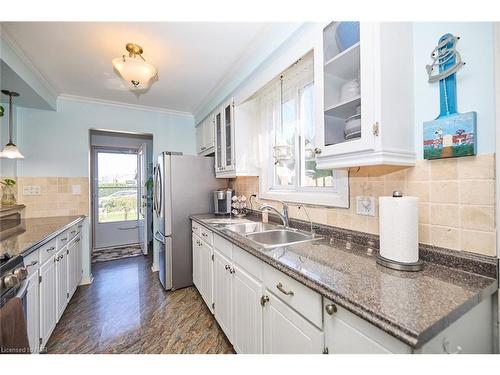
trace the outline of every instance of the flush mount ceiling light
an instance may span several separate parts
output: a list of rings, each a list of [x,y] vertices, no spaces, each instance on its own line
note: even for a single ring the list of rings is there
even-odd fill
[[[8,132],[9,142],[5,146],[2,152],[0,152],[0,158],[17,159],[23,159],[24,157],[19,151],[16,145],[12,142],[13,124],[13,114],[12,97],[16,97],[20,95],[18,93],[6,90],[1,90],[1,92],[9,97],[9,113]]]
[[[130,83],[130,89],[135,90],[143,90],[148,88],[153,77],[157,76],[157,71],[155,67],[147,62],[145,60],[142,55],[143,51],[142,47],[133,43],[126,43],[126,49],[128,52],[128,56],[126,55],[113,59],[112,62],[114,68],[129,85]]]

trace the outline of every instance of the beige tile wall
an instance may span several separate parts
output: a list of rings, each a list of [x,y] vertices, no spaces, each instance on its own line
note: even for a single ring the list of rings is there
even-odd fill
[[[490,255],[496,255],[495,194],[495,156],[491,155],[428,161],[422,160],[417,162],[416,166],[411,168],[375,167],[357,169],[351,169],[349,173],[350,201],[350,209],[319,207],[307,207],[309,215],[314,222],[371,233],[379,234],[378,214],[374,217],[359,216],[355,212],[355,196],[360,195],[369,195],[377,197],[391,194],[393,190],[401,190],[406,195],[418,196],[419,200],[419,232],[420,242],[438,246]],[[232,185],[236,192],[247,196],[258,191],[258,177],[240,177],[232,181]],[[295,206],[290,206],[290,216],[306,220],[306,214]],[[278,208],[279,204],[267,201]]]
[[[36,217],[47,217],[73,215],[88,215],[89,205],[89,181],[88,177],[18,177],[17,202],[26,205],[25,213],[25,217],[29,218]],[[42,193],[38,196],[27,196],[23,195],[23,187],[29,185],[39,185]],[[80,194],[72,194],[72,185],[80,185]]]

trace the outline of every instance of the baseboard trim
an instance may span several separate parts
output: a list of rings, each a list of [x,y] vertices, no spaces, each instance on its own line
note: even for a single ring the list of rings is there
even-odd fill
[[[90,277],[83,277],[79,285],[88,285],[92,284],[92,283],[94,279],[92,275],[88,276]]]

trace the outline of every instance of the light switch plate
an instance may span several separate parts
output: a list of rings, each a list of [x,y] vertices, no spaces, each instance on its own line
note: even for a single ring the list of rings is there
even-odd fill
[[[72,185],[72,194],[75,195],[80,195],[81,193],[81,185]]]
[[[356,212],[358,215],[369,216],[374,216],[376,215],[375,208],[376,208],[375,201],[375,197],[371,196],[357,196],[356,199]]]
[[[26,196],[37,196],[41,195],[41,189],[40,185],[27,185],[23,187],[23,195]]]

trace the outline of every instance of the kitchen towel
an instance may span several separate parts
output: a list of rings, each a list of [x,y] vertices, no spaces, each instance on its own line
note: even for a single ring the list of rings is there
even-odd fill
[[[419,258],[418,243],[418,197],[404,196],[402,197],[379,197],[380,255],[387,259],[403,263],[413,263],[417,262]]]
[[[19,298],[10,298],[0,310],[0,354],[30,354],[30,350],[27,332],[27,328],[24,313],[22,300]]]

